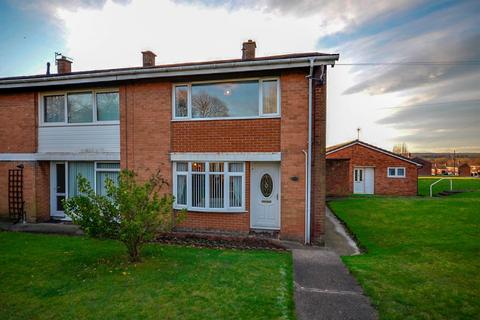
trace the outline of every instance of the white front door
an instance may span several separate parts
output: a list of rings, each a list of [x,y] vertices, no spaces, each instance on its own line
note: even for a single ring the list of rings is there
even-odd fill
[[[354,168],[353,177],[354,184],[353,188],[355,194],[374,194],[374,168],[362,168],[358,167]]]
[[[280,229],[280,162],[251,162],[251,190],[250,194],[251,202],[250,210],[251,228],[266,229]]]
[[[51,162],[50,171],[51,175],[50,184],[51,203],[50,208],[52,218],[53,217],[60,218],[64,218],[65,216],[63,208],[62,200],[66,198],[67,192],[67,162]]]
[[[365,168],[365,194],[374,194],[374,168]]]

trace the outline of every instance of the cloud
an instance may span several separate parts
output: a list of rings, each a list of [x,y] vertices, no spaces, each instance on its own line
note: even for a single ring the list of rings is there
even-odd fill
[[[219,0],[215,1],[203,0],[177,0],[178,3],[184,3],[207,7],[221,7],[226,8],[230,11],[246,9],[253,11],[260,11],[265,13],[283,16],[293,16],[299,18],[311,17],[313,16],[317,17],[316,23],[319,29],[325,34],[331,34],[357,27],[372,19],[380,19],[383,14],[387,16],[394,12],[398,12],[406,10],[423,1],[419,0],[400,0],[378,1],[369,0],[363,1],[341,0],[326,0],[322,1],[314,0],[298,0],[294,1],[290,0],[243,0],[239,1],[229,0]]]
[[[236,58],[241,56],[241,43],[249,38],[257,41],[257,55],[264,55],[308,51],[313,51],[320,32],[314,28],[316,21],[314,17],[302,19],[286,16],[276,16],[268,13],[253,11],[245,9],[230,11],[222,7],[209,8],[165,1],[157,1],[139,0],[131,2],[128,6],[119,5],[108,1],[102,10],[93,10],[89,8],[82,8],[74,11],[66,9],[57,9],[57,16],[63,22],[67,49],[66,54],[75,59],[73,66],[74,70],[121,67],[139,65],[141,61],[140,51],[148,49],[157,53],[157,64],[215,59]]]
[[[344,56],[348,56],[348,62],[400,62],[392,65],[352,66],[351,70],[354,81],[343,93],[345,97],[352,95],[382,96],[386,94],[403,97],[403,101],[387,106],[377,108],[377,124],[387,128],[391,128],[398,132],[394,142],[408,142],[416,151],[442,151],[454,147],[470,151],[480,149],[478,120],[480,116],[480,93],[477,86],[480,81],[480,31],[477,27],[477,19],[480,9],[478,2],[469,1],[434,11],[421,17],[387,30],[355,39],[343,45],[340,49]],[[380,108],[391,111],[386,116],[378,117]],[[443,62],[429,65],[421,62]]]
[[[10,0],[8,1],[24,10],[33,10],[46,13],[47,14],[52,15],[60,8],[70,10],[76,10],[81,8],[94,9],[102,9],[107,2],[107,0],[39,0],[35,1],[21,0]],[[125,5],[131,2],[131,0],[111,0],[115,3],[121,4]]]

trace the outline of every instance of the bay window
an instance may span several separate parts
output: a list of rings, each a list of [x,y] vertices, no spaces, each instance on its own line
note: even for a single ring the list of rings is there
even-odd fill
[[[258,79],[254,80],[228,81],[205,83],[206,82],[182,84],[175,85],[173,89],[173,118],[178,120],[182,119],[251,118],[266,116],[278,116],[280,113],[280,88],[278,79]]]
[[[88,124],[89,123],[108,123],[113,122],[118,123],[119,119],[119,93],[113,90],[90,90],[92,91],[66,92],[59,94],[47,94],[43,96],[41,118],[43,124],[48,125]]]
[[[175,208],[185,208],[195,211],[220,211],[224,212],[233,211],[244,211],[245,177],[245,166],[243,162],[174,162],[174,180],[173,191],[175,198]]]

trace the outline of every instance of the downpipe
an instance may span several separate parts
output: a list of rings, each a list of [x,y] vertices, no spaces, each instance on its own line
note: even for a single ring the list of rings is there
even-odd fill
[[[310,72],[308,76],[308,141],[308,150],[306,156],[306,193],[305,197],[306,201],[306,212],[305,235],[305,244],[310,244],[311,240],[311,172],[312,138],[312,121],[313,99],[313,78],[314,66],[315,58],[310,58]]]

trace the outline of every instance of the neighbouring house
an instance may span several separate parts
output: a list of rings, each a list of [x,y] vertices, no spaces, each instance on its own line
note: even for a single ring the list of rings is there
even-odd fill
[[[431,176],[435,173],[433,173],[432,164],[431,162],[425,159],[419,157],[416,157],[412,158],[412,160],[417,163],[422,165],[422,167],[418,169],[418,175],[421,176]]]
[[[327,196],[345,196],[351,194],[370,194],[411,196],[417,194],[418,169],[422,166],[413,160],[383,149],[377,147],[359,140],[354,140],[327,148],[326,156]]]
[[[467,163],[463,163],[463,164],[459,166],[458,171],[458,175],[462,177],[470,177],[472,174],[471,166]]]
[[[176,197],[175,208],[188,210],[187,217],[178,230],[246,234],[259,230],[272,230],[282,238],[310,243],[321,240],[324,230],[325,188],[326,82],[327,67],[339,59],[337,54],[303,53],[261,57],[255,57],[255,41],[244,42],[241,59],[162,65],[156,65],[154,52],[143,51],[143,67],[72,72],[72,61],[63,56],[57,59],[58,74],[0,78],[0,212],[4,217],[9,215],[8,189],[22,190],[27,221],[66,220],[61,200],[78,194],[76,183],[78,174],[86,176],[99,194],[103,192],[106,178],[116,178],[121,168],[134,169],[143,180],[159,169],[170,183],[170,191]],[[21,187],[9,174],[23,164]]]

